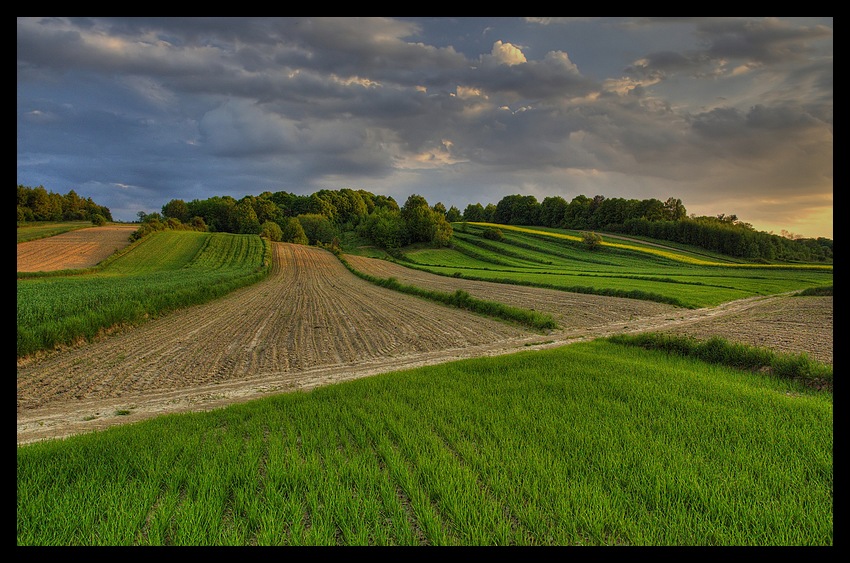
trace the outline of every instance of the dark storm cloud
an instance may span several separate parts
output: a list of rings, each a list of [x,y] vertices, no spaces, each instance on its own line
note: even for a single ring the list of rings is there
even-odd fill
[[[359,187],[405,199],[412,191],[463,209],[469,202],[494,203],[508,193],[573,196],[676,197],[709,205],[706,195],[745,185],[751,201],[769,198],[779,183],[820,202],[807,211],[798,198],[787,209],[822,214],[825,197],[831,198],[832,118],[832,26],[830,18],[222,18],[124,18],[17,18],[18,180],[61,192],[86,187],[118,217],[132,220],[137,210],[156,211],[169,200],[226,195],[240,196],[281,189],[309,193],[320,188]]]

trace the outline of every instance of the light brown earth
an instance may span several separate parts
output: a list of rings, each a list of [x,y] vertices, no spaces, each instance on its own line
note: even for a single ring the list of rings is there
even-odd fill
[[[129,237],[139,226],[128,224],[126,225],[111,225],[79,229],[53,236],[17,244],[17,272],[56,271],[66,269],[81,269],[93,267],[119,250],[124,248],[130,244]]]
[[[369,273],[446,291],[464,289],[474,296],[551,313],[563,328],[544,335],[375,286],[351,274],[330,252],[314,247],[276,243],[274,272],[265,280],[208,304],[189,308],[90,344],[19,362],[17,374],[17,444],[93,431],[169,413],[209,410],[275,393],[302,390],[391,371],[461,359],[543,349],[620,332],[661,330],[707,336],[713,335],[793,353],[805,352],[822,361],[832,363],[832,297],[801,297],[780,296],[751,298],[708,309],[683,310],[668,305],[442,277],[407,269],[384,261],[348,256],[349,263]]]

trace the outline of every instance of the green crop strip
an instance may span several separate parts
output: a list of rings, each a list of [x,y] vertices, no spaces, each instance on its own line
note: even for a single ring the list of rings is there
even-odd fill
[[[690,264],[706,266],[719,266],[731,268],[764,269],[795,269],[832,271],[832,265],[810,264],[801,265],[797,264],[732,264],[724,262],[709,261],[689,256],[683,253],[654,248],[647,246],[618,243],[603,240],[600,244],[604,247],[644,253],[679,262]],[[474,222],[469,224],[484,227],[490,227],[530,234],[546,236],[578,243],[582,242],[581,237],[573,235],[510,225],[504,225]]]

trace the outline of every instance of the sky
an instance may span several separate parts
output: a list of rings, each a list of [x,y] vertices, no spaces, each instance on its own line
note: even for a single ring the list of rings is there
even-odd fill
[[[306,196],[322,189],[360,189],[394,198],[401,206],[412,193],[463,211],[468,204],[496,204],[506,195],[561,196],[568,202],[577,196],[635,199],[681,199],[689,215],[733,215],[760,231],[833,239],[833,18],[661,18],[449,17],[99,18],[17,17],[17,183],[62,194],[72,191],[110,209],[115,221],[136,221],[140,212],[159,212],[171,199],[189,201],[227,195],[237,198],[280,190]]]

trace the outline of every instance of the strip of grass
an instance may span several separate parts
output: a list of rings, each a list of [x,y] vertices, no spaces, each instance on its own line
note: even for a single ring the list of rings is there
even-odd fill
[[[834,537],[833,394],[815,391],[796,381],[704,362],[699,359],[600,339],[549,350],[528,351],[496,358],[483,358],[376,376],[304,392],[283,394],[210,412],[168,416],[85,435],[17,447],[17,545],[195,545],[378,546],[403,545],[832,546]]]
[[[811,387],[832,389],[833,381],[833,370],[831,366],[813,360],[806,354],[779,354],[769,349],[730,342],[720,337],[715,337],[705,340],[684,336],[677,336],[650,332],[635,334],[621,334],[607,337],[609,341],[620,344],[668,352],[734,368],[771,374],[781,378],[800,380]]]
[[[66,222],[38,222],[18,224],[17,229],[17,243],[25,242],[53,236],[78,229],[89,228],[94,226],[91,221],[68,221]]]
[[[685,263],[706,266],[720,266],[730,268],[759,269],[796,269],[832,271],[832,265],[812,264],[763,264],[718,262],[686,252],[642,244],[638,242],[630,243],[616,242],[617,239],[607,241],[603,240],[599,245],[610,249],[644,253],[648,255]],[[473,223],[476,225],[516,231],[529,234],[546,236],[576,243],[580,243],[582,239],[579,235],[556,229],[482,223]]]
[[[575,292],[649,300],[691,308],[710,306],[746,297],[792,292],[814,286],[831,285],[833,271],[820,269],[771,269],[749,270],[736,267],[704,266],[693,264],[641,259],[641,254],[633,252],[622,255],[608,254],[609,265],[582,263],[565,264],[562,260],[548,267],[537,264],[528,267],[500,265],[467,255],[452,249],[432,249],[405,250],[403,265],[441,275],[486,281],[548,288]],[[597,254],[586,249],[581,252],[585,255]]]

